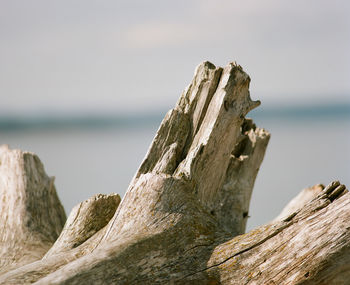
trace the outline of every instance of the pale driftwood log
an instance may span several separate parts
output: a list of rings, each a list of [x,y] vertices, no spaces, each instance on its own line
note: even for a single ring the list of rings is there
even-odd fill
[[[350,211],[350,199],[345,186],[336,182],[323,189],[311,201],[299,203],[301,208],[290,207],[282,214],[287,216],[243,235],[248,214],[251,191],[269,139],[269,133],[255,126],[251,120],[243,118],[249,111],[260,103],[251,101],[249,94],[249,78],[237,64],[230,64],[223,69],[206,62],[198,67],[192,82],[182,95],[175,108],[166,115],[139,170],[136,174],[118,208],[115,202],[103,221],[89,230],[89,216],[90,206],[79,212],[75,208],[57,241],[44,258],[0,276],[0,283],[11,284],[134,284],[345,284],[348,278]],[[98,220],[103,217],[95,213]],[[75,217],[82,222],[75,223]],[[115,216],[109,219],[113,211]]]
[[[343,184],[339,186],[339,182],[333,182],[316,197],[284,219],[258,228],[248,233],[221,244],[215,248],[208,262],[205,271],[188,276],[186,280],[196,279],[196,275],[208,274],[210,276],[217,276],[221,284],[350,284],[350,233],[349,229],[350,209],[350,195]]]

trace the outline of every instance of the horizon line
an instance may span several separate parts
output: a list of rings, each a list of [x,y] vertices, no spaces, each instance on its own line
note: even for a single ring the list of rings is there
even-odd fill
[[[79,128],[83,129],[104,128],[127,128],[160,123],[166,113],[165,110],[131,113],[92,113],[87,112],[83,113],[58,113],[44,114],[46,113],[24,115],[20,116],[16,115],[0,115],[0,131],[16,131],[34,129],[52,129]],[[273,119],[293,121],[320,119],[333,119],[346,118],[350,117],[350,103],[344,103],[342,104],[322,104],[314,106],[272,106],[255,109],[248,113],[247,117],[251,117],[255,120],[269,120]]]

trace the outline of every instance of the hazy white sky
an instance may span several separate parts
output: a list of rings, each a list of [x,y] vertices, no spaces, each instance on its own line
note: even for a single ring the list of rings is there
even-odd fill
[[[228,1],[94,1],[0,0],[0,113],[46,111],[125,111],[155,110],[172,107],[183,89],[191,80],[195,66],[205,59],[222,66],[235,59],[252,77],[251,94],[254,99],[285,104],[327,100],[350,100],[350,2],[346,0],[304,0],[286,1],[280,0]]]

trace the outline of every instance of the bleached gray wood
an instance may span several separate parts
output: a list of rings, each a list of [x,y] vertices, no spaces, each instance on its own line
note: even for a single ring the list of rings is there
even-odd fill
[[[47,176],[40,160],[35,154],[14,149],[9,149],[8,145],[1,145],[0,148],[0,257],[0,274],[12,269],[42,258],[58,237],[63,227],[66,217],[64,210],[57,196],[54,184],[54,177]]]
[[[241,129],[242,134],[231,155],[229,165],[226,171],[226,176],[224,182],[210,206],[210,213],[214,215],[222,227],[233,236],[245,233],[246,225],[249,215],[249,206],[254,183],[264,156],[265,152],[270,136],[268,132],[261,128],[257,128],[251,119],[246,119],[243,123]]]
[[[251,120],[244,118],[248,111],[260,104],[250,99],[249,90],[250,77],[236,64],[232,63],[224,68],[217,68],[209,62],[203,62],[196,70],[194,78],[188,88],[184,91],[174,109],[167,113],[142,163],[119,206],[117,199],[104,197],[101,201],[112,201],[112,208],[104,214],[95,205],[94,198],[74,209],[56,243],[44,258],[10,271],[0,276],[0,284],[121,284],[345,284],[349,278],[349,263],[350,193],[337,181],[324,188],[320,186],[310,195],[305,191],[289,205],[277,220],[243,235],[248,215],[251,192],[270,137],[268,132],[255,126]],[[95,219],[100,222],[90,228]]]
[[[45,253],[44,259],[50,257],[77,247],[82,244],[94,235],[100,230],[104,228],[113,216],[121,200],[119,194],[102,195],[104,194],[98,194],[82,202],[73,208],[60,235],[54,244],[46,254]]]
[[[284,219],[258,228],[242,236],[237,237],[216,247],[204,271],[188,276],[186,280],[197,279],[196,275],[202,275],[204,272],[210,276],[219,276],[220,284],[346,284],[350,283],[350,222],[350,195],[343,184],[339,186],[339,182],[333,182],[316,197]]]
[[[36,261],[23,266],[8,273],[0,277],[0,284],[30,284],[65,265],[84,255],[92,252],[95,248],[99,240],[104,236],[106,229],[106,225],[112,217],[120,202],[120,196],[117,194],[104,195],[98,194],[80,203],[73,208],[60,235],[54,244],[42,259]]]
[[[182,179],[189,180],[195,185],[192,190],[205,206],[210,213],[216,217],[223,227],[234,235],[244,233],[249,211],[249,203],[256,176],[264,156],[270,136],[268,132],[255,126],[251,119],[245,119],[244,116],[252,109],[258,106],[260,101],[251,101],[249,91],[250,78],[239,65],[232,63],[225,68],[217,67],[207,61],[197,67],[192,82],[184,91],[174,109],[169,111],[162,123],[144,161],[139,170],[134,181],[143,173],[151,172],[171,174]],[[216,194],[211,193],[213,189],[217,189]]]

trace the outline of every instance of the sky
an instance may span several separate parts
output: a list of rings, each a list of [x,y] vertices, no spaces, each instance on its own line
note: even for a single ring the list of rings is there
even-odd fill
[[[0,114],[22,114],[62,112],[125,113],[153,111],[168,109],[174,105],[182,91],[191,81],[195,67],[202,61],[208,60],[217,65],[223,66],[232,61],[238,62],[251,77],[251,96],[268,104],[306,104],[350,101],[350,93],[350,2],[345,0],[301,1],[270,0],[230,1],[226,0],[210,1],[183,0],[173,1],[94,1],[0,0]]]

